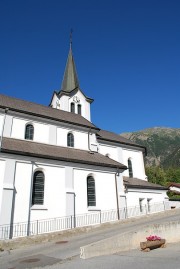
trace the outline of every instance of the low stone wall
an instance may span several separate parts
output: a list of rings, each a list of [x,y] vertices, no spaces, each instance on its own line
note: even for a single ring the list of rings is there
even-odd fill
[[[138,249],[141,241],[145,241],[147,236],[152,235],[157,235],[165,239],[167,243],[171,243],[180,241],[180,221],[177,221],[173,222],[169,222],[169,223],[146,226],[144,228],[140,228],[140,229],[133,232],[128,232],[114,236],[88,245],[84,246],[80,248],[80,257],[84,259],[85,259],[97,256],[113,254],[122,251],[127,251],[133,249]]]

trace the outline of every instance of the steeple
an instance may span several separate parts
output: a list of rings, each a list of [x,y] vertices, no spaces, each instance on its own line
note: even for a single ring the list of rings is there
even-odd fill
[[[77,73],[73,56],[72,51],[72,33],[71,31],[70,40],[70,48],[66,64],[64,75],[61,87],[61,91],[63,91],[67,93],[69,93],[73,90],[79,87],[79,83]]]
[[[90,121],[91,119],[91,115],[90,106],[91,104],[94,100],[91,98],[87,97],[81,89],[79,84],[78,77],[74,60],[72,50],[72,32],[71,30],[70,37],[70,47],[66,64],[63,78],[61,86],[61,89],[58,91],[54,91],[53,95],[51,99],[50,106],[54,108],[81,115],[85,118]]]

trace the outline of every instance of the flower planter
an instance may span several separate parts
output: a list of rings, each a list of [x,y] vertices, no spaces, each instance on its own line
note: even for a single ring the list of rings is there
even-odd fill
[[[149,251],[156,248],[162,247],[166,246],[165,245],[166,240],[165,239],[161,239],[161,240],[148,241],[148,240],[145,242],[140,242],[140,244],[141,250],[145,251]]]

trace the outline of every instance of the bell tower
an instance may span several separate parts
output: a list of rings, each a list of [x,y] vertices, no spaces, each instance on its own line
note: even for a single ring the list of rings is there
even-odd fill
[[[70,47],[68,55],[66,64],[63,78],[60,91],[55,91],[53,94],[50,105],[51,107],[69,112],[81,115],[82,116],[88,120],[91,121],[90,105],[93,101],[94,100],[86,96],[80,88],[80,86],[77,73],[74,59],[72,51],[72,33],[71,31],[70,40]]]

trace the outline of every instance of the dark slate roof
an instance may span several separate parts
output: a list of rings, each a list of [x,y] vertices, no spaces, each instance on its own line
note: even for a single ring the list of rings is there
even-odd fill
[[[180,195],[180,191],[170,190],[170,193],[177,195]]]
[[[155,184],[147,181],[136,178],[123,177],[124,185],[128,188],[148,189],[153,189],[164,190],[168,190],[168,188],[160,185],[159,184]]]
[[[13,111],[21,112],[23,113],[41,117],[61,122],[64,122],[74,124],[80,126],[88,127],[94,129],[99,130],[96,126],[83,117],[81,115],[52,108],[41,105],[31,102],[30,102],[0,94],[0,108],[8,108]]]
[[[100,130],[98,133],[97,139],[98,138],[102,140],[114,142],[123,144],[130,145],[142,148],[146,153],[146,148],[133,142],[132,141],[121,136],[115,133],[104,130]]]
[[[180,183],[172,182],[171,181],[168,185],[168,187],[175,187],[180,188]]]
[[[69,162],[74,162],[79,163],[100,166],[113,168],[126,169],[128,168],[126,166],[107,157],[98,153],[91,153],[88,151],[71,148],[65,147],[56,146],[33,142],[25,140],[23,140],[8,138],[3,137],[1,151],[5,153],[11,153],[26,156],[32,156],[42,158],[57,160]]]

